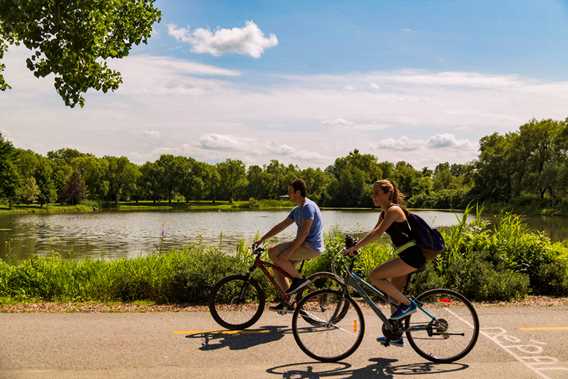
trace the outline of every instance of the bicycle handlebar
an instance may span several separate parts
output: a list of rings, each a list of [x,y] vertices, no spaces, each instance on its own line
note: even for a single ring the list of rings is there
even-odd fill
[[[259,255],[266,250],[265,249],[262,245],[257,245],[253,243],[253,245],[251,247],[253,254]]]
[[[345,248],[348,248],[354,246],[358,241],[350,235],[345,235]],[[355,261],[358,254],[348,257],[351,258],[351,259],[348,271],[352,271],[354,266]],[[336,266],[336,260],[332,260],[331,269],[333,273],[339,276],[341,276],[337,273]]]

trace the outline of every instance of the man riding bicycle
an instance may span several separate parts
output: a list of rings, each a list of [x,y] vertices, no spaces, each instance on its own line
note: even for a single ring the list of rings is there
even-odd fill
[[[289,288],[284,276],[274,269],[273,273],[277,284],[288,294],[292,294],[309,284],[309,280],[304,278],[297,270],[295,266],[300,261],[318,256],[324,250],[323,235],[323,224],[320,210],[317,204],[306,197],[306,183],[301,179],[296,179],[288,185],[288,196],[296,205],[289,214],[286,219],[277,224],[259,239],[255,244],[261,244],[269,238],[275,236],[293,223],[298,227],[296,237],[293,241],[281,243],[269,249],[269,255],[273,263],[283,269],[291,275],[293,279]],[[291,310],[290,305],[282,301],[277,305],[269,307],[271,310],[280,311]]]

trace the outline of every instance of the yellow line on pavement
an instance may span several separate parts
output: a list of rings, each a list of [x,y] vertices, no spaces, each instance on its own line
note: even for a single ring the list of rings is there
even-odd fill
[[[180,330],[174,331],[174,334],[182,334],[189,335],[205,333],[210,334],[222,334],[226,335],[243,334],[257,334],[270,333],[270,330],[266,329],[240,330],[201,330],[197,329],[195,330]]]
[[[541,327],[523,327],[519,328],[519,330],[524,331],[568,331],[568,326],[543,326]]]

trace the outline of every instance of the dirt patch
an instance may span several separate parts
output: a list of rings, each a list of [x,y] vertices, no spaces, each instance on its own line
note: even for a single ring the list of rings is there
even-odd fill
[[[165,305],[121,303],[94,303],[90,302],[76,303],[66,303],[44,302],[42,303],[32,303],[10,304],[0,305],[0,313],[71,313],[75,312],[88,313],[93,313],[97,312],[101,313],[158,312],[209,312],[208,306],[204,305]],[[561,298],[541,296],[528,296],[527,298],[520,300],[506,302],[480,303],[475,303],[475,307],[506,307],[510,306],[543,307],[568,307],[568,297]],[[367,305],[359,301],[357,302],[364,307]]]

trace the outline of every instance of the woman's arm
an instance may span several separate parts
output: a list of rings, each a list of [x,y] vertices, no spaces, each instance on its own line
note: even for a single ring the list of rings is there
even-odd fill
[[[404,214],[401,208],[392,206],[387,211],[382,213],[383,216],[382,221],[379,217],[379,221],[373,230],[370,232],[352,247],[348,249],[348,253],[351,253],[361,248],[374,240],[378,238],[391,226],[393,222],[402,221],[404,218]]]

